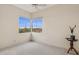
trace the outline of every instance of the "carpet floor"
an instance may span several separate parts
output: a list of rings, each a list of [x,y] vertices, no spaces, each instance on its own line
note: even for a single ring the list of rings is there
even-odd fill
[[[28,43],[27,43],[20,45],[10,48],[6,49],[7,50],[0,51],[0,55],[66,55],[66,51],[67,52],[65,49],[53,46],[52,47],[50,46],[45,45],[34,42],[30,42]]]

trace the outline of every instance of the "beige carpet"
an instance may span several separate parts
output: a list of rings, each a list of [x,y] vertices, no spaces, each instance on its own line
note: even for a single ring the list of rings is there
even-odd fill
[[[27,43],[20,45],[10,48],[6,49],[7,50],[0,51],[0,55],[66,55],[66,50],[64,49],[53,46],[53,47],[41,44],[34,42],[30,42],[28,43]]]

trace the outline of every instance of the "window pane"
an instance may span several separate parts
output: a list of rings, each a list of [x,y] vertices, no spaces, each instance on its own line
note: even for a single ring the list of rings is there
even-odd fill
[[[30,26],[30,19],[28,18],[23,17],[19,17],[19,33],[31,32],[29,31],[31,31]]]
[[[34,18],[32,22],[32,31],[35,32],[42,32],[42,28],[43,24],[42,18]]]

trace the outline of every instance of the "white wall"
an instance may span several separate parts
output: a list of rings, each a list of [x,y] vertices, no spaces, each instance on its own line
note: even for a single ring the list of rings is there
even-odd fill
[[[35,17],[43,17],[43,23],[44,21],[43,29],[42,33],[33,33],[33,39],[38,42],[43,43],[45,43],[49,45],[55,45],[55,46],[64,48],[68,49],[69,47],[69,42],[64,38],[69,37],[70,33],[69,25],[70,26],[74,27],[72,26],[77,25],[76,30],[75,28],[75,33],[73,33],[77,36],[75,37],[78,38],[78,41],[79,39],[79,5],[54,5],[54,6],[45,10],[34,13],[32,17],[34,18]],[[78,51],[79,50],[79,41],[77,43],[76,41],[75,43],[75,47]]]
[[[18,33],[18,18],[19,16],[30,17],[30,13],[27,12],[18,8],[11,5],[0,5],[0,48],[3,48],[11,46],[17,44],[21,43],[26,42],[30,39],[30,33],[20,33],[22,34]]]

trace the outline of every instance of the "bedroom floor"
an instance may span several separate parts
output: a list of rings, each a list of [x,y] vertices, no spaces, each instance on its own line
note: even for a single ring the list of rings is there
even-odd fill
[[[66,55],[67,53],[66,52],[68,51],[62,48],[59,48],[54,46],[52,47],[45,45],[34,42],[30,42],[28,43],[27,43],[20,45],[10,48],[6,49],[7,50],[0,51],[0,55]]]

